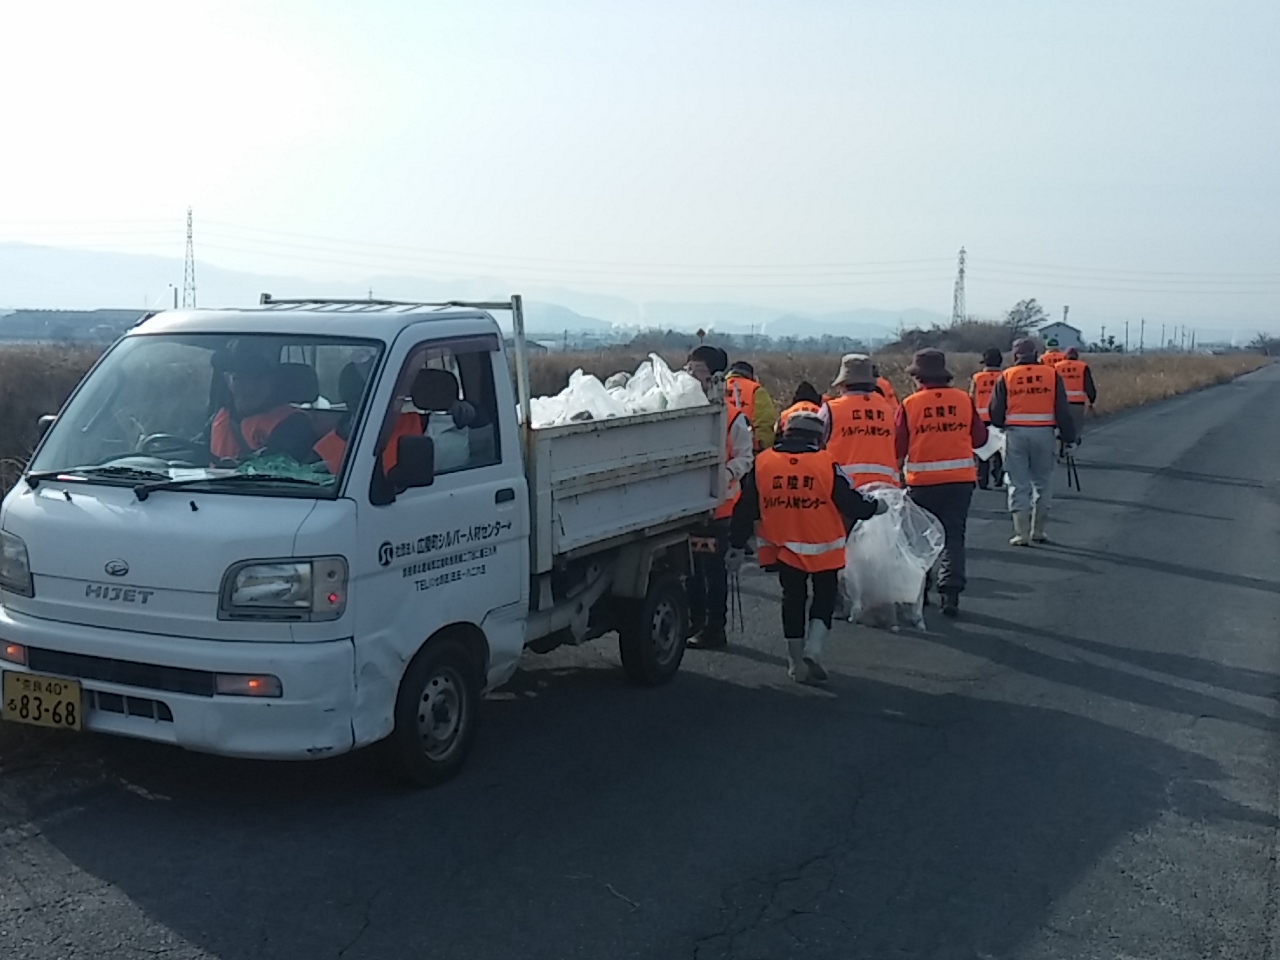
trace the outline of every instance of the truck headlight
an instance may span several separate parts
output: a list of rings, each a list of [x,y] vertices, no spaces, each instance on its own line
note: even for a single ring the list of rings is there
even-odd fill
[[[31,597],[34,593],[27,548],[24,541],[19,537],[6,531],[0,531],[0,590],[6,590],[25,597]]]
[[[344,613],[347,595],[348,571],[346,560],[340,556],[300,560],[289,559],[248,561],[232,566],[225,575],[220,595],[219,619],[258,620],[326,621],[338,619]]]

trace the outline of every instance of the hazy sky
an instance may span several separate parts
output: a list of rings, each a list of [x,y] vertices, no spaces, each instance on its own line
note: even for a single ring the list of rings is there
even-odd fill
[[[194,206],[199,260],[239,269],[351,280],[383,274],[484,275],[648,298],[717,299],[766,304],[950,310],[957,248],[969,250],[968,310],[991,315],[1030,295],[1077,320],[1181,320],[1232,327],[1280,326],[1280,3],[1087,0],[684,2],[392,2],[40,3],[0,0],[0,239],[182,255],[184,209]]]

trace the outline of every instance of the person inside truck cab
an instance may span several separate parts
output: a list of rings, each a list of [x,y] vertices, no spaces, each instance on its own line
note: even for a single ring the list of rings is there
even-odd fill
[[[313,402],[317,393],[314,370],[302,364],[282,364],[279,359],[279,346],[244,340],[232,343],[220,365],[230,399],[215,415],[210,432],[210,451],[215,463],[239,463],[258,455],[285,454],[301,463],[314,461],[315,430],[309,417],[290,402]]]
[[[399,437],[429,435],[435,444],[435,468],[437,472],[447,472],[466,465],[470,457],[469,427],[479,424],[480,418],[474,406],[458,397],[459,385],[456,377],[448,371],[434,368],[422,368],[416,373],[409,391],[408,403],[397,395],[398,407],[381,458],[383,472],[388,474],[397,462]],[[369,372],[368,367],[349,362],[340,373],[338,386],[340,399],[346,409],[338,424],[315,444],[314,450],[332,473],[337,474],[341,467],[354,417],[359,407]]]

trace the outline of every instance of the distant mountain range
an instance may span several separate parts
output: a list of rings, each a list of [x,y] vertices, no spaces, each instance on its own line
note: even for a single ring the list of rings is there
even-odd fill
[[[404,300],[503,299],[515,290],[526,295],[526,323],[532,333],[615,336],[625,330],[660,328],[693,331],[699,328],[727,333],[811,337],[834,335],[876,340],[891,337],[899,327],[930,326],[946,317],[923,310],[892,311],[857,309],[834,312],[785,311],[747,304],[654,301],[640,303],[626,298],[545,285],[509,283],[496,278],[429,279],[391,276],[372,277],[360,283],[309,281],[293,277],[232,271],[197,261],[198,301],[203,306],[239,306],[256,304],[262,291],[281,297],[307,296],[362,299],[372,291],[374,298]],[[83,310],[136,306],[140,312],[173,306],[174,286],[181,281],[184,266],[180,260],[156,256],[0,243],[0,311],[24,308]],[[4,318],[0,315],[0,338],[4,338]]]

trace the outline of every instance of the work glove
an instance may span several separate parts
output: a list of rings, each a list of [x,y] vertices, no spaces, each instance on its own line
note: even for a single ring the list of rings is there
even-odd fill
[[[469,426],[476,421],[477,414],[476,409],[470,402],[463,400],[457,400],[450,409],[449,413],[455,426],[460,429]]]
[[[731,576],[738,574],[745,560],[745,550],[737,548],[731,548],[727,553],[725,559],[726,570]]]
[[[877,497],[876,502],[875,515],[882,515],[889,511],[889,505],[887,500],[879,499]]]

